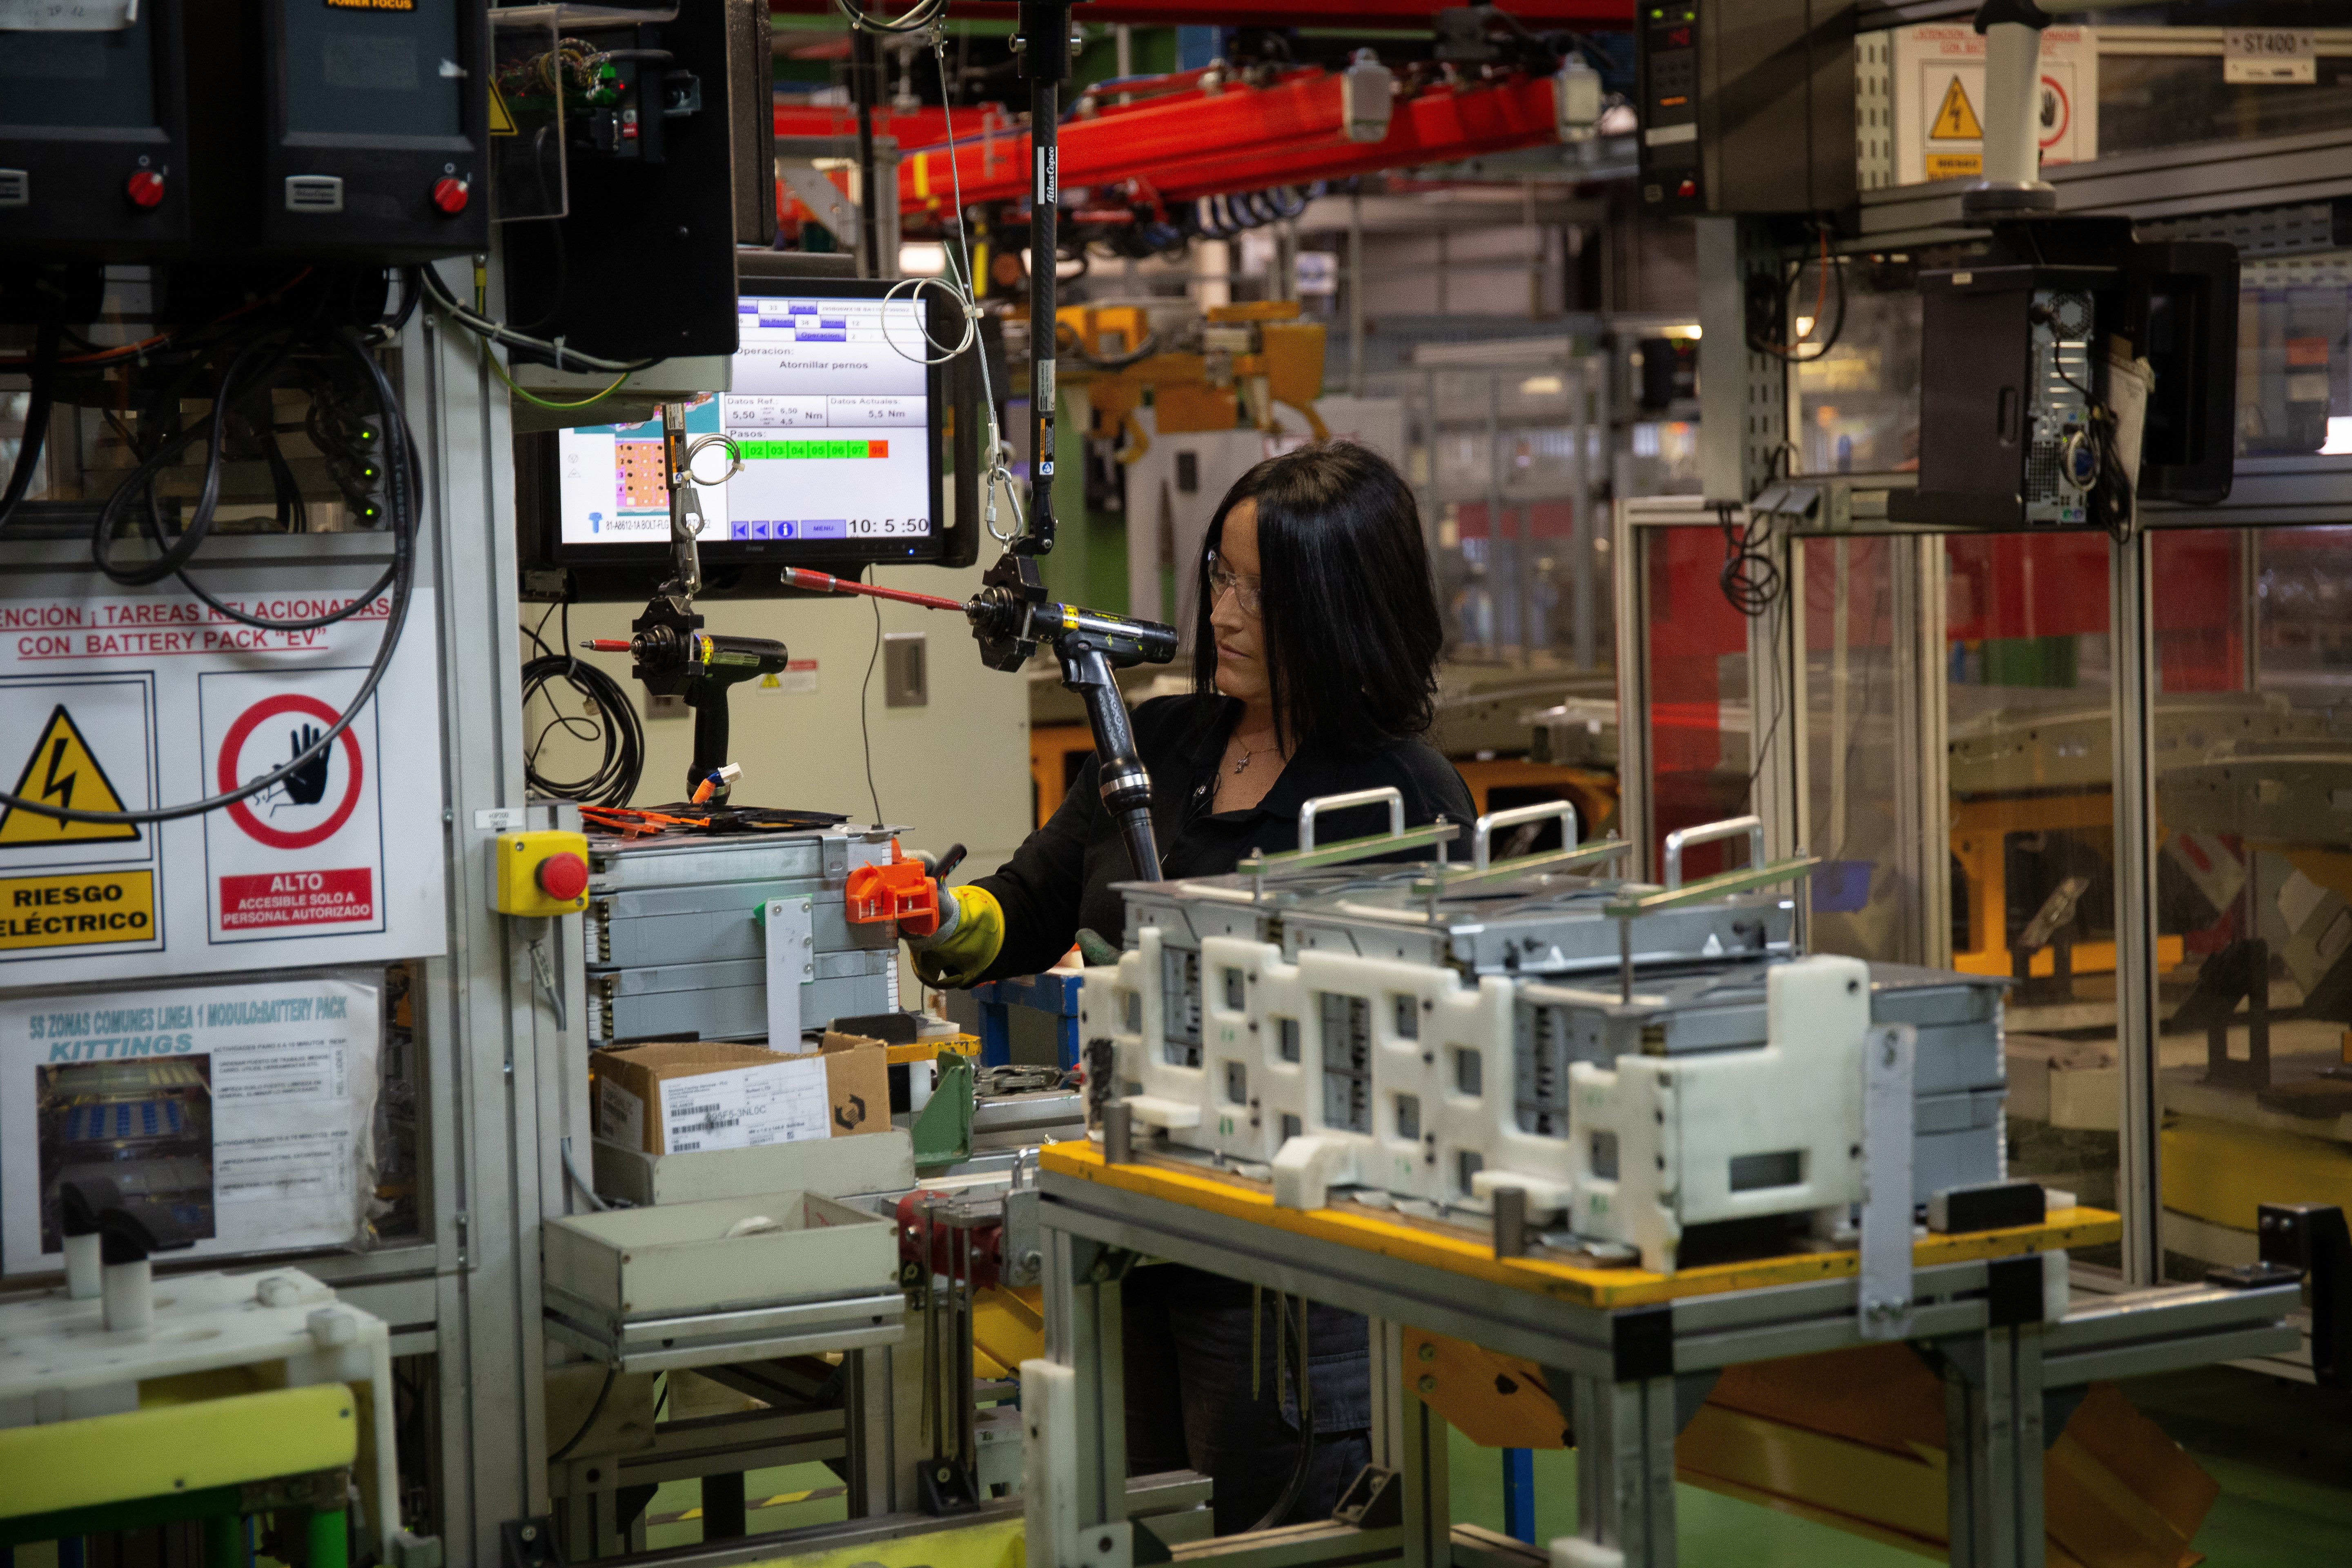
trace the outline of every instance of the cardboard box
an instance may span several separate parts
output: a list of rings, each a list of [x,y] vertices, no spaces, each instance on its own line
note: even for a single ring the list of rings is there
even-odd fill
[[[648,1154],[698,1152],[876,1131],[889,1126],[887,1058],[879,1044],[852,1039],[833,1049],[807,1055],[783,1055],[752,1044],[723,1042],[661,1042],[600,1049],[591,1054],[597,1082],[595,1110],[597,1139]]]
[[[892,1129],[887,1048],[883,1042],[867,1037],[827,1032],[821,1042],[820,1054],[826,1066],[832,1136],[888,1131]]]

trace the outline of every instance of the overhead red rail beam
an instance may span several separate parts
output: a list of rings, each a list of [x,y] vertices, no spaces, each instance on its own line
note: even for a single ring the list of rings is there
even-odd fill
[[[779,101],[773,109],[774,132],[779,137],[834,138],[854,142],[857,131],[856,110],[845,105],[793,105]],[[880,107],[874,113],[874,133],[878,137],[896,137],[901,149],[944,142],[948,138],[950,122],[947,111],[932,105],[898,112]],[[954,110],[953,126],[959,134],[978,129],[984,110],[976,107]]]
[[[1231,157],[1195,155],[1175,158],[1160,166],[1134,171],[1160,196],[1178,199],[1339,179],[1376,171],[1451,162],[1548,143],[1559,138],[1555,78],[1540,76],[1462,89],[1434,88],[1396,103],[1388,134],[1377,142],[1344,142],[1318,149],[1286,145],[1264,155]]]
[[[1245,4],[1238,0],[1087,0],[1076,10],[1076,19],[1083,23],[1389,27],[1428,25],[1443,6],[1429,0],[1265,0]],[[1636,14],[1633,0],[1507,0],[1504,9],[1528,26],[1631,26]],[[1013,19],[1017,6],[1007,0],[955,0],[951,15],[961,19]],[[785,14],[837,14],[829,0],[771,0],[772,11]],[[877,12],[894,15],[900,6],[875,5]]]
[[[1213,95],[1192,92],[1107,108],[1098,116],[1071,120],[1061,127],[1058,141],[1059,182],[1066,189],[1141,177],[1155,180],[1158,168],[1178,161],[1270,159],[1279,154],[1331,153],[1365,143],[1349,142],[1340,78],[1318,73],[1265,88],[1235,88]],[[901,153],[900,188],[902,211],[945,210],[960,191],[964,205],[1018,199],[1029,192],[1030,146],[1025,131],[983,128],[976,111],[957,117],[957,142],[951,146]]]
[[[1547,143],[1559,134],[1555,81],[1550,76],[1517,78],[1496,83],[1430,89],[1395,102],[1387,133],[1376,142],[1348,140],[1339,77],[1324,75],[1261,89],[1232,87],[1215,96],[1192,92],[1117,108],[1064,124],[1059,138],[1061,181],[1066,189],[1134,181],[1150,192],[1172,200],[1335,179],[1381,170],[1444,163]],[[1000,117],[977,110],[956,112],[956,145],[901,152],[901,207],[906,214],[944,213],[954,198],[949,159],[956,160],[964,204],[1020,199],[1028,195],[1029,138]],[[778,110],[778,132],[784,133],[787,110]]]

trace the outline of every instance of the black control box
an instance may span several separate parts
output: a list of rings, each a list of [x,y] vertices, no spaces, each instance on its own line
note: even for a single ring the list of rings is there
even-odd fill
[[[0,257],[15,260],[76,257],[137,261],[168,258],[185,249],[191,231],[184,43],[184,0],[139,0],[126,26],[110,30],[10,32],[0,42],[8,58],[0,78]]]
[[[190,155],[196,190],[194,247],[207,257],[347,258],[401,264],[487,249],[490,206],[486,177],[489,57],[486,0],[186,0]]]
[[[1637,14],[1640,191],[1645,209],[1679,214],[1792,214],[1842,211],[1855,195],[1854,0],[1643,0]]]

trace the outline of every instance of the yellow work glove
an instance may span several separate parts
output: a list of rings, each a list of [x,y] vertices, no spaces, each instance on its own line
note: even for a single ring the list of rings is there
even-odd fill
[[[925,984],[937,988],[962,988],[973,984],[997,957],[1004,941],[1004,920],[1001,906],[992,894],[974,884],[945,889],[938,928],[929,936],[907,938],[913,966]]]

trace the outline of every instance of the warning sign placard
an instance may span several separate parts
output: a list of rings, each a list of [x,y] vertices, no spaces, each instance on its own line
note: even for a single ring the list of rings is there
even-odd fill
[[[64,958],[80,952],[154,953],[164,946],[167,921],[158,898],[161,868],[154,828],[132,823],[73,823],[17,807],[0,807],[0,961]],[[152,671],[73,676],[36,682],[0,677],[0,770],[16,796],[81,810],[141,810],[154,804],[156,693]]]
[[[1947,179],[1981,177],[1984,121],[1991,107],[1986,100],[1985,38],[1966,23],[1921,26],[1895,30],[1891,65],[1895,181],[1905,184]],[[2041,77],[2035,110],[2043,167],[2092,159],[2097,155],[2097,58],[2095,31],[2090,28],[2052,26],[2042,31]]]
[[[59,703],[37,735],[13,793],[20,796],[52,801],[62,807],[121,812],[128,809],[64,703]],[[0,845],[138,841],[142,834],[139,824],[73,821],[0,805]]]
[[[373,715],[366,715],[282,783],[230,806],[205,824],[207,875],[213,885],[212,932],[215,941],[256,941],[309,931],[382,930],[384,911],[374,893],[383,878],[383,826]],[[268,774],[316,746],[363,679],[363,668],[288,676],[272,673],[209,673],[199,679],[206,752],[213,761],[213,785],[223,793]]]
[[[130,943],[151,944],[157,940],[153,872],[143,868],[9,879],[0,885],[0,952]]]
[[[1984,134],[1982,126],[1962,82],[1955,71],[1927,132],[1929,141],[1980,140]]]
[[[95,980],[432,955],[444,944],[441,777],[412,764],[439,755],[432,594],[418,590],[398,654],[373,700],[336,741],[273,785],[220,811],[157,824],[65,822],[17,805],[0,812],[0,984],[13,964],[39,963],[41,980]],[[333,725],[360,688],[384,626],[382,600],[332,626],[289,634],[248,627],[190,597],[169,595],[0,601],[0,776],[23,801],[80,810],[138,811],[233,791],[301,758]],[[348,601],[323,595],[273,595],[227,600],[249,613],[287,620],[316,616]],[[386,788],[385,756],[405,759],[403,783]],[[386,846],[409,847],[390,862]]]

